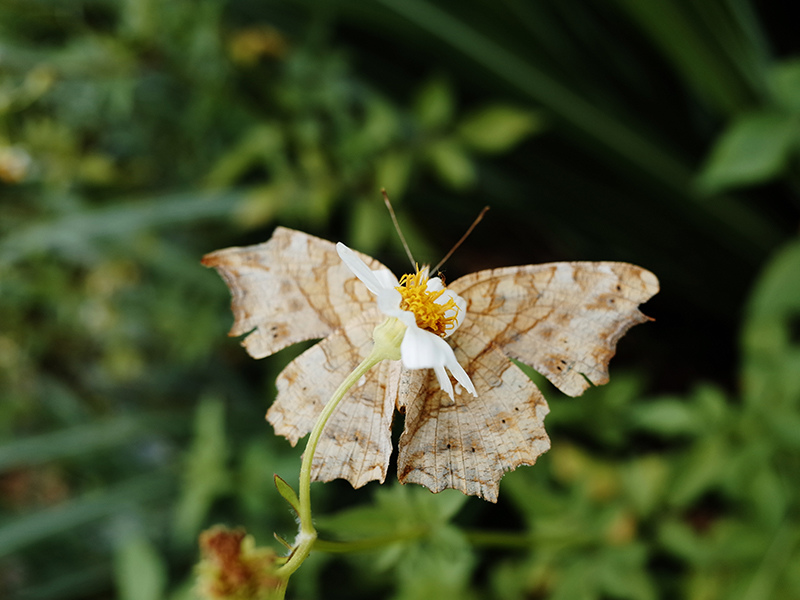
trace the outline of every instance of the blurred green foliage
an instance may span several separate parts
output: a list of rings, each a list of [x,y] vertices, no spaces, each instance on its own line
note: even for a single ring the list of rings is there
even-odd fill
[[[486,203],[493,211],[448,264],[447,278],[482,268],[566,259],[611,259],[640,263],[660,276],[663,291],[644,310],[658,321],[629,333],[612,365],[612,382],[577,399],[564,399],[535,374],[552,406],[547,422],[554,448],[537,463],[506,476],[498,504],[391,483],[355,491],[342,482],[314,486],[315,510],[327,539],[346,542],[361,552],[343,555],[332,541],[312,556],[290,586],[292,597],[404,598],[737,599],[800,598],[800,482],[800,269],[798,175],[800,72],[796,34],[783,4],[728,0],[651,2],[582,0],[425,1],[181,0],[5,0],[0,6],[0,597],[36,600],[190,600],[198,531],[218,521],[244,526],[265,546],[276,532],[289,538],[295,526],[272,476],[296,482],[300,452],[274,436],[262,416],[274,393],[274,377],[297,349],[256,364],[224,334],[230,322],[225,286],[198,263],[205,251],[265,240],[276,223],[348,243],[397,267],[403,255],[378,196],[386,186],[417,258],[436,262]]]

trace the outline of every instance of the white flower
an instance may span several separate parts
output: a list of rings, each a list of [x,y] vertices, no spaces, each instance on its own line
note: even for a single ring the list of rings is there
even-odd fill
[[[472,395],[477,396],[474,386],[466,372],[458,362],[451,347],[444,339],[457,330],[466,315],[466,301],[455,293],[446,289],[439,277],[429,278],[427,266],[413,275],[405,275],[400,281],[387,269],[372,270],[351,250],[342,243],[337,243],[337,252],[344,263],[366,286],[376,296],[379,309],[386,315],[398,319],[406,328],[400,347],[401,358],[404,366],[410,369],[433,368],[441,389],[454,399],[453,386],[445,369],[449,370],[461,386]]]

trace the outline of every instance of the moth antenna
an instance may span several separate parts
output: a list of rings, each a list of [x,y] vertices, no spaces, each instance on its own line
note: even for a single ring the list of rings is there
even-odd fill
[[[411,264],[412,268],[416,268],[416,263],[402,232],[385,188],[381,188],[381,192],[383,196],[385,204],[389,212],[395,228],[404,248],[408,258]]]
[[[430,272],[437,272],[452,255],[455,251],[467,238],[482,219],[490,207],[489,206],[485,206],[464,234],[445,256]]]

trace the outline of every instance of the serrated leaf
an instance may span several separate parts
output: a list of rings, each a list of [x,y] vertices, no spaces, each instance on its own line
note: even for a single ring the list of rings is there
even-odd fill
[[[743,116],[735,120],[718,138],[698,178],[698,184],[702,190],[713,193],[728,188],[764,182],[776,176],[785,168],[791,152],[800,139],[798,117],[787,114],[772,112],[759,112]]]
[[[461,121],[458,128],[458,134],[461,140],[469,147],[477,151],[487,153],[497,153],[507,151],[525,138],[538,131],[542,128],[543,124],[541,113],[505,105],[493,105],[471,114]]]
[[[275,485],[279,493],[291,506],[296,514],[299,514],[299,509],[300,503],[297,495],[291,486],[275,473],[274,478]]]

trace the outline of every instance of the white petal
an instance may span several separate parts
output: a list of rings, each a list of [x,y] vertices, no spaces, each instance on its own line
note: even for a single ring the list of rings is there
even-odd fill
[[[477,394],[474,385],[466,372],[457,360],[454,354],[451,362],[446,363],[447,368],[449,369],[459,384],[472,395],[477,397]]]
[[[378,295],[384,287],[376,275],[356,253],[340,242],[336,246],[338,254],[347,267],[361,280],[372,293]]]
[[[407,322],[407,318],[398,317],[407,325],[407,330],[401,346],[401,353],[404,366],[411,369],[433,368],[446,365],[448,358],[448,354],[454,357],[452,349],[443,339],[432,333],[417,327],[415,321],[412,325]],[[413,314],[403,311],[408,315],[413,319]]]
[[[404,367],[412,369],[432,368],[436,371],[440,386],[453,398],[452,386],[444,369],[446,366],[463,388],[473,395],[477,396],[474,386],[466,372],[458,362],[451,347],[443,338],[414,326],[407,326],[407,330],[401,346],[401,354]]]
[[[401,310],[399,306],[402,300],[400,292],[393,288],[383,288],[377,295],[377,301],[378,307],[384,314],[402,319],[399,313],[406,312]]]
[[[454,399],[453,387],[448,374],[446,372],[444,366],[434,367],[434,372],[437,378],[440,387],[444,392],[448,394],[451,400],[455,400]]]
[[[440,277],[435,277],[429,279],[426,284],[426,290],[431,292],[439,291],[445,288]]]
[[[386,289],[391,289],[393,290],[400,285],[399,282],[393,273],[387,268],[383,268],[372,272],[381,286]]]

